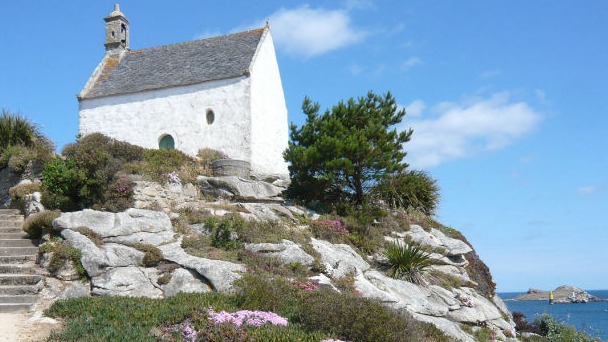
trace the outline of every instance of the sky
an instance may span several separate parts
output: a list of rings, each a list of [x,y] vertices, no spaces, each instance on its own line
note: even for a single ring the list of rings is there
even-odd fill
[[[289,113],[289,121],[300,125],[305,121],[300,106],[306,95],[327,109],[341,100],[365,95],[370,90],[380,94],[390,91],[407,113],[399,129],[414,128],[412,140],[404,145],[411,169],[425,170],[438,181],[442,196],[436,216],[439,221],[463,232],[490,268],[500,292],[524,291],[530,288],[551,289],[564,284],[590,289],[608,289],[608,2],[599,0],[577,1],[551,0],[391,1],[385,0],[279,1],[122,0],[119,6],[130,22],[131,49],[139,49],[220,35],[263,26],[269,19]],[[78,105],[76,96],[104,55],[104,18],[113,10],[114,1],[45,1],[23,0],[2,3],[0,45],[0,106],[22,114],[37,124],[60,147],[75,140],[78,124]]]

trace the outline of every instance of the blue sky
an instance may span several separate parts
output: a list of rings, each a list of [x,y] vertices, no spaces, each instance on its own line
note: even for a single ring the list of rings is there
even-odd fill
[[[414,128],[413,140],[405,145],[411,167],[429,171],[442,188],[442,199],[437,216],[440,221],[463,232],[490,268],[500,291],[522,291],[530,287],[548,289],[567,284],[593,289],[608,289],[608,114],[608,1],[590,1],[415,1],[348,0],[340,1],[256,1],[244,0],[225,2],[190,0],[175,2],[151,0],[123,0],[120,7],[131,23],[131,48],[136,49],[180,42],[262,26],[269,18],[276,47],[291,122],[302,124],[301,101],[306,94],[326,108],[343,99],[364,95],[369,89],[381,94],[389,90],[408,112],[401,126]],[[104,18],[112,9],[114,1],[42,1],[24,0],[3,3],[0,63],[0,106],[20,112],[41,126],[44,132],[60,147],[76,139],[78,120],[77,94],[103,56]]]

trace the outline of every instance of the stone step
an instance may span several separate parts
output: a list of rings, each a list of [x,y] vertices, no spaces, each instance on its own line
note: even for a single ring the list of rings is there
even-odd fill
[[[0,285],[18,286],[19,285],[34,285],[38,283],[42,279],[40,275],[24,274],[0,274]]]
[[[27,236],[25,232],[20,232],[18,233],[0,233],[0,239],[20,239],[27,238]]]
[[[0,209],[0,215],[19,215],[21,214],[20,210],[16,209]]]
[[[25,313],[31,311],[33,306],[33,303],[29,303],[27,304],[0,304],[0,313]]]
[[[0,220],[0,228],[21,228],[23,224],[23,222],[22,221],[8,220]]]
[[[0,286],[0,295],[3,296],[29,295],[33,295],[38,293],[40,291],[40,287],[36,285],[23,285],[19,286],[9,285]]]
[[[24,233],[23,229],[19,226],[20,227],[0,227],[0,233]]]
[[[37,258],[37,254],[33,254],[29,255],[9,256],[6,256],[0,255],[0,264],[19,264],[31,262],[35,262]]]
[[[31,263],[26,263],[4,264],[0,264],[0,274],[34,274],[35,272],[34,263],[29,262]]]
[[[32,240],[28,239],[0,239],[0,248],[3,247],[36,247],[36,243],[35,245]]]
[[[0,295],[0,304],[32,304],[36,302],[38,297],[37,295]]]
[[[31,246],[33,247],[0,247],[0,256],[16,256],[35,255],[38,253],[38,249],[39,248]]]

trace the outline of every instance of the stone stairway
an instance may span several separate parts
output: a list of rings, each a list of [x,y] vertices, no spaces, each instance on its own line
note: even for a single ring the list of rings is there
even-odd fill
[[[30,310],[37,299],[37,294],[40,288],[42,277],[36,274],[35,269],[35,262],[38,249],[32,241],[28,239],[22,229],[24,219],[18,210],[8,209],[0,209],[0,313],[15,312],[26,312]]]

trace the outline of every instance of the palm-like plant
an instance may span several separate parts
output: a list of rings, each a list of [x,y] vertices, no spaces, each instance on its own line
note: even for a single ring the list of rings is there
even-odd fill
[[[430,254],[426,253],[419,245],[398,242],[396,243],[389,243],[385,249],[384,255],[388,260],[390,266],[386,274],[393,278],[402,279],[417,284],[424,284],[425,282],[423,274],[424,270],[431,265]]]
[[[19,114],[14,114],[3,108],[0,117],[0,151],[12,146],[36,147],[36,146],[52,148],[52,142],[42,134],[38,126]]]

